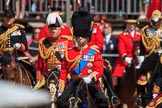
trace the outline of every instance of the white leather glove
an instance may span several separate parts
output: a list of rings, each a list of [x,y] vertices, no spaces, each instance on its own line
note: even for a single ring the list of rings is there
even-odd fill
[[[15,43],[14,46],[14,48],[19,49],[21,46],[21,44],[19,43]]]
[[[159,55],[162,54],[162,50],[160,50],[158,51]]]
[[[153,99],[157,97],[158,95],[159,94],[154,94],[152,95]]]
[[[58,96],[59,98],[62,94],[62,92],[58,92]]]
[[[143,61],[144,61],[144,56],[137,56],[137,57],[139,64],[134,68],[139,69],[140,69]]]
[[[128,63],[130,65],[132,61],[132,58],[128,57],[125,57],[124,61]]]
[[[87,77],[83,77],[84,82],[87,84],[88,84],[93,80],[91,78]]]

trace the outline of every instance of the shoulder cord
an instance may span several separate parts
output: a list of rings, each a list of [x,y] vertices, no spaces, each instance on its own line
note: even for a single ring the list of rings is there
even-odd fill
[[[145,47],[145,48],[149,50],[149,54],[146,55],[147,58],[155,49],[159,48],[160,42],[159,38],[159,34],[157,33],[155,37],[153,38],[152,39],[147,36],[146,35],[144,32],[144,30],[141,31],[143,32],[141,38],[142,36],[142,42]]]

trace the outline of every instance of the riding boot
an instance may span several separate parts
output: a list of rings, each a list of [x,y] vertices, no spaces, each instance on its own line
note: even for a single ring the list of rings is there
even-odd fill
[[[144,93],[145,93],[145,86],[137,85],[137,94],[138,96],[135,104],[137,104],[135,105],[139,107],[143,106],[143,102],[142,98]]]

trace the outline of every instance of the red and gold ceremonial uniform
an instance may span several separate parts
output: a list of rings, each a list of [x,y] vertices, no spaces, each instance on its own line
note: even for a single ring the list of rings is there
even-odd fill
[[[73,46],[73,44],[71,40],[72,40],[72,39],[68,37],[70,36],[60,36],[59,39],[54,42],[51,42],[49,38],[42,38],[39,42],[39,46],[38,44],[39,50],[39,52],[37,66],[37,80],[40,80],[44,78],[43,74],[41,74],[41,69],[46,72],[48,72],[55,68],[57,68],[57,66],[61,65],[61,61],[57,58],[55,54],[57,50],[59,53],[61,58],[63,58],[64,54],[64,51],[68,50],[68,48],[72,48]]]
[[[98,79],[102,76],[103,72],[103,60],[100,52],[95,48],[89,46],[88,45],[86,49],[80,50],[77,48],[76,47],[72,49],[65,52],[65,56],[62,62],[60,73],[59,84],[59,92],[63,92],[66,82],[66,77],[68,73],[71,75],[71,79],[75,79],[85,77],[87,76],[94,79],[99,86]]]
[[[128,31],[127,29],[126,31],[125,31],[119,35],[118,40],[118,48],[119,56],[116,61],[115,63],[115,67],[112,75],[114,77],[122,77],[123,75],[123,73],[125,69],[128,65],[128,63],[123,60],[124,55],[125,56],[133,58],[133,55],[134,43],[139,43],[140,41],[141,36],[139,32],[135,32],[134,35],[133,39],[131,35]],[[137,45],[136,48],[139,48],[139,45]]]
[[[42,39],[44,37],[50,37],[49,30],[48,32],[48,27],[49,26],[45,25],[41,28],[40,34],[38,40]],[[61,24],[61,29],[60,36],[64,35],[68,35],[71,36],[70,28],[66,25],[64,23],[62,26]]]
[[[101,30],[98,24],[93,24],[93,28],[91,37],[91,41],[87,44],[90,46],[96,45],[98,48],[96,49],[102,50],[104,42],[104,38],[102,34]]]

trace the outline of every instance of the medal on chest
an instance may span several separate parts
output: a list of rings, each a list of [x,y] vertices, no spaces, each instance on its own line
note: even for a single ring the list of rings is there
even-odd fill
[[[84,61],[93,62],[94,60],[94,55],[90,54],[86,54],[88,55],[84,55]]]

